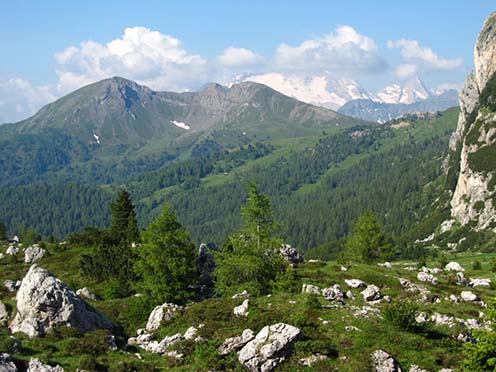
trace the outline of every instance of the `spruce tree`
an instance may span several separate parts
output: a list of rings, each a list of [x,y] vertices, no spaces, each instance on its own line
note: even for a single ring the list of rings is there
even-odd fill
[[[133,204],[129,195],[126,190],[122,189],[119,194],[116,200],[110,204],[111,216],[110,234],[118,241],[120,241],[131,238],[132,239],[127,241],[135,241],[139,237],[139,233]]]
[[[0,240],[5,240],[7,236],[6,225],[2,222],[0,222]]]

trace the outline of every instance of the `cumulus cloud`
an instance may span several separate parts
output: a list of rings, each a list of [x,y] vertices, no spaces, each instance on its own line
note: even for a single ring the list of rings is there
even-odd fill
[[[395,72],[398,77],[403,78],[409,78],[413,76],[417,73],[418,69],[416,65],[412,64],[401,64],[396,68]]]
[[[274,61],[275,67],[282,70],[291,71],[311,72],[320,71],[346,72],[359,73],[370,73],[384,70],[388,65],[380,55],[376,43],[370,38],[357,32],[355,29],[349,26],[339,26],[334,32],[324,36],[307,40],[296,46],[292,46],[285,44],[281,44],[277,49]]]
[[[34,86],[24,79],[18,78],[15,78],[4,81],[0,81],[0,123],[13,122],[24,119],[31,115],[43,105],[52,101],[56,98],[52,88],[48,86]]]
[[[400,49],[402,55],[405,60],[423,64],[425,67],[438,70],[451,70],[460,66],[463,62],[461,58],[450,59],[442,58],[430,48],[421,46],[419,42],[415,40],[401,39],[396,41],[388,41],[387,45],[390,49],[395,48]]]
[[[177,38],[143,27],[126,28],[122,36],[105,44],[89,41],[81,43],[78,47],[70,46],[55,56],[59,78],[58,89],[62,91],[68,91],[89,83],[116,75],[126,77],[147,85],[154,89],[186,90],[206,77],[207,69],[207,62],[198,55],[188,52]]]
[[[226,49],[219,55],[218,60],[221,65],[225,67],[243,67],[256,65],[262,63],[264,59],[259,55],[249,49],[243,48],[230,47]]]

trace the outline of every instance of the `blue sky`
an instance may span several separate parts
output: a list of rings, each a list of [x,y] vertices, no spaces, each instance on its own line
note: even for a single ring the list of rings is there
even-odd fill
[[[432,89],[444,84],[459,85],[473,66],[473,45],[484,20],[495,7],[490,1],[372,1],[124,1],[18,1],[3,1],[0,14],[0,39],[3,57],[0,66],[0,121],[18,120],[31,114],[42,105],[87,83],[118,74],[162,90],[194,90],[210,80],[224,82],[239,74],[283,73],[287,75],[312,76],[325,72],[336,78],[353,78],[369,90],[375,91],[388,84],[399,83],[417,73]]]

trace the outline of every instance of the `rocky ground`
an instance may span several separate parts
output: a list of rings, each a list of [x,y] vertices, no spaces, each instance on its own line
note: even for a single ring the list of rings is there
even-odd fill
[[[41,255],[38,248],[6,247],[0,248],[4,255],[0,260],[0,281],[4,284],[0,291],[0,321],[3,325],[0,337],[1,364],[5,371],[73,371],[77,370],[114,371],[136,370],[219,371],[226,370],[279,371],[441,371],[456,370],[463,343],[474,341],[470,330],[486,328],[491,324],[486,317],[487,302],[494,298],[493,281],[489,254],[460,254],[450,257],[450,262],[429,261],[421,268],[416,261],[344,266],[335,262],[304,261],[295,256],[294,277],[275,293],[261,297],[253,297],[245,292],[231,298],[212,298],[185,306],[170,304],[149,304],[140,296],[112,300],[101,284],[86,282],[79,276],[78,263],[84,248],[46,247]],[[413,324],[401,325],[394,316],[400,304],[407,304],[415,311]],[[473,270],[475,260],[482,263],[481,269]],[[35,252],[35,265],[30,252]]]

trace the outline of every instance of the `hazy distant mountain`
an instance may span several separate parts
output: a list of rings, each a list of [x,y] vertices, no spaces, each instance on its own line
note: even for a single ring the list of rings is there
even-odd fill
[[[434,95],[425,85],[419,77],[415,77],[411,79],[402,87],[398,85],[393,85],[387,86],[377,93],[378,102],[396,104],[400,103],[405,104],[410,104],[433,97]]]
[[[439,95],[432,95],[425,99],[408,104],[402,103],[385,103],[367,99],[351,100],[338,110],[339,113],[369,121],[385,122],[403,115],[407,113],[422,112],[432,112],[441,111],[458,105],[458,92],[455,90],[448,90]],[[411,91],[408,97],[412,97],[415,92]]]
[[[409,80],[402,86],[395,84],[387,86],[375,94],[368,91],[353,79],[334,79],[326,73],[308,77],[287,76],[281,73],[268,73],[266,74],[252,75],[246,74],[237,76],[228,86],[235,82],[246,81],[251,81],[264,84],[284,94],[304,102],[336,110],[342,107],[349,102],[357,100],[364,101],[370,101],[366,109],[375,109],[383,106],[379,104],[401,104],[408,105],[423,101],[437,96],[445,92],[435,92],[428,88],[418,76]],[[452,92],[438,99],[434,99],[418,107],[426,106],[430,112],[438,107],[442,109],[456,105],[452,99],[447,105],[440,104],[455,94]],[[405,107],[399,107],[391,110],[395,112],[403,112]],[[376,115],[381,118],[388,117],[387,113]],[[367,120],[371,120],[372,116],[368,116]]]
[[[354,99],[369,99],[376,98],[368,92],[355,81],[351,79],[334,79],[326,74],[318,75],[306,78],[300,77],[287,76],[280,73],[269,73],[257,75],[248,75],[240,76],[235,80],[248,81],[264,84],[288,96],[292,97],[301,101],[336,110],[347,102]]]

